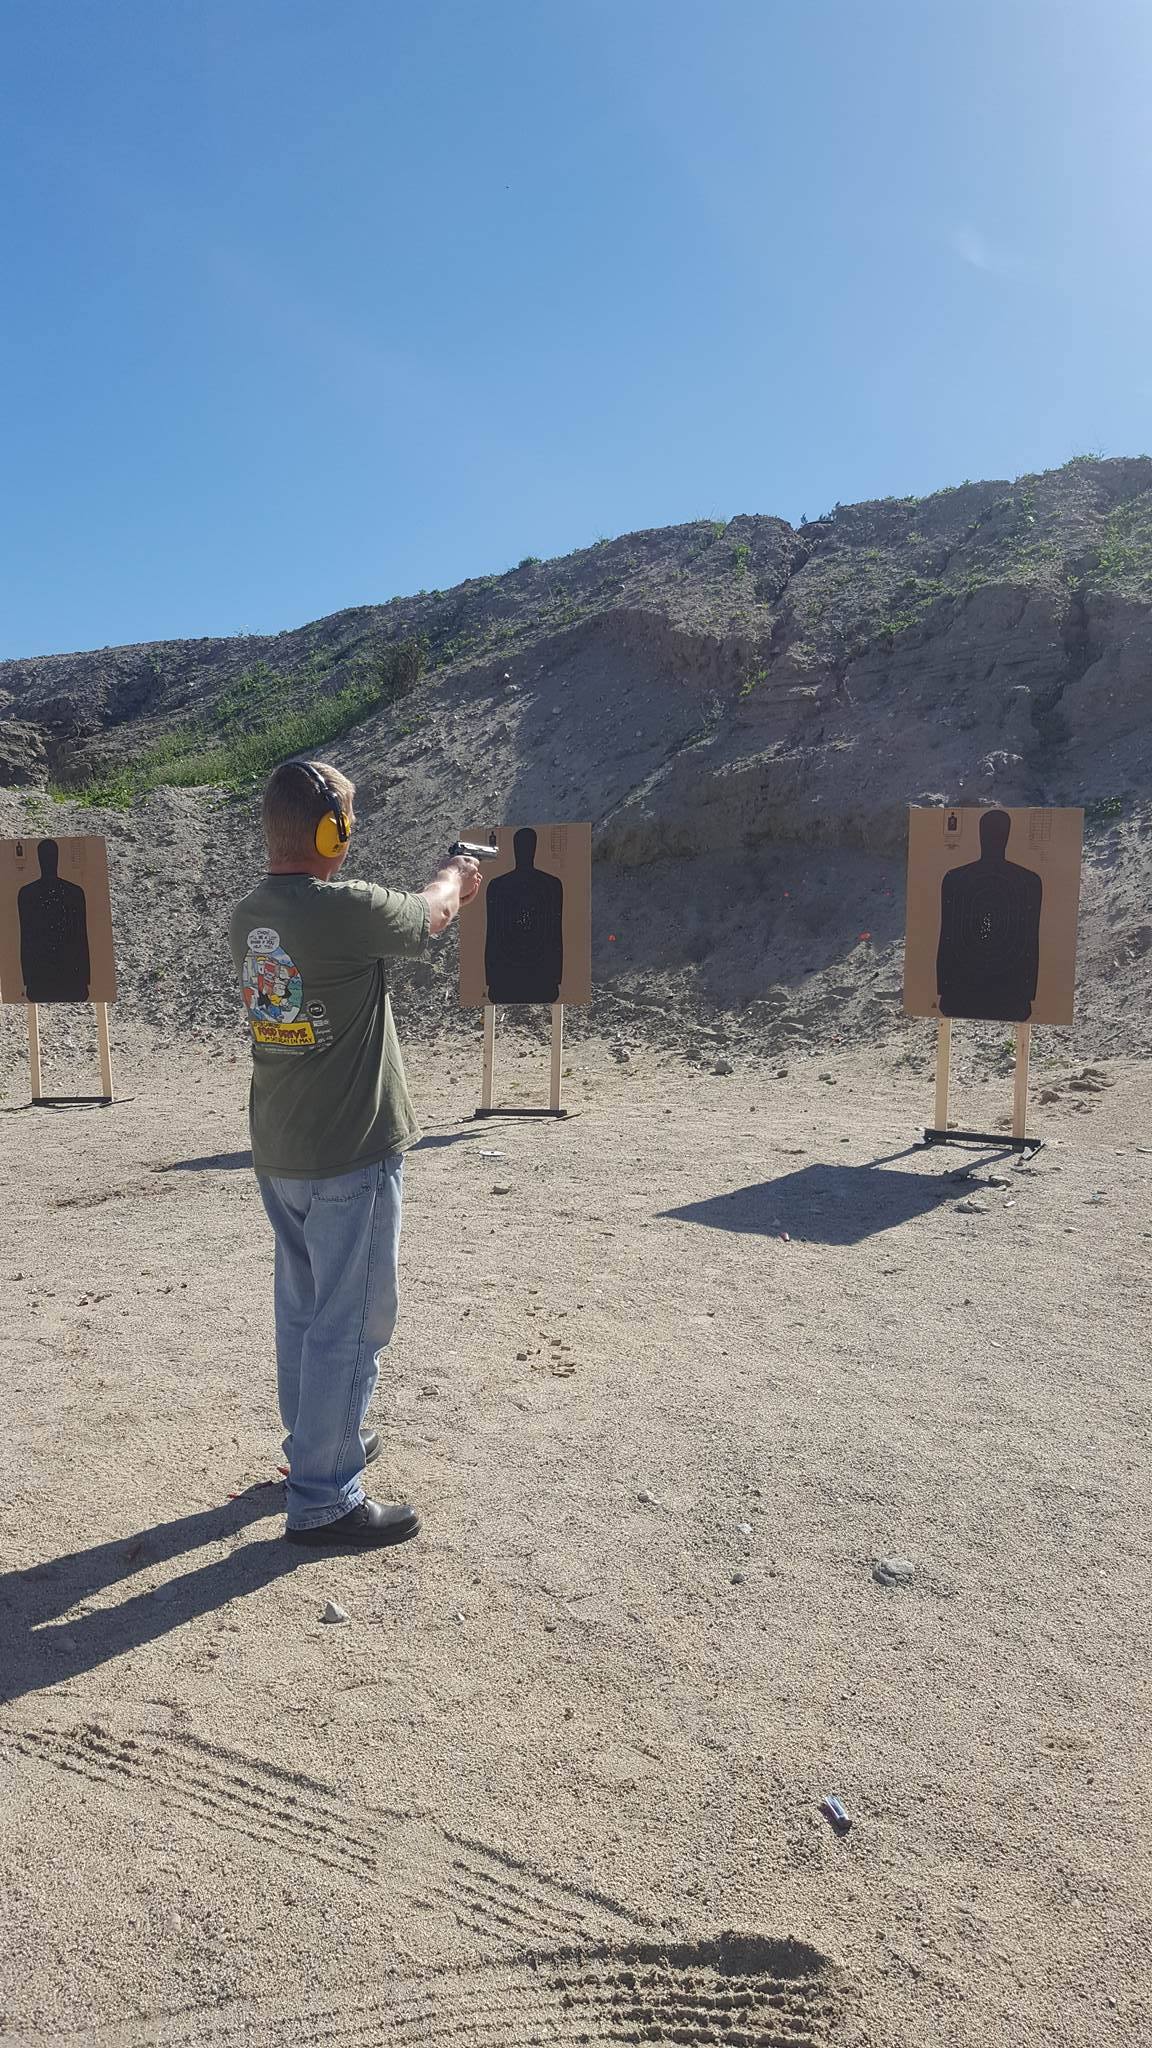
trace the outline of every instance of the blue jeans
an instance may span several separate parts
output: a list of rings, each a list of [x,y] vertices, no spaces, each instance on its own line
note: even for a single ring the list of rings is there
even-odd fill
[[[397,1261],[401,1226],[403,1153],[392,1153],[381,1162],[332,1178],[312,1180],[258,1176],[261,1195],[275,1234],[275,1317],[279,1402],[290,1474],[287,1483],[287,1520],[292,1528],[317,1528],[344,1515],[364,1500],[361,1428],[378,1379],[380,1355],[392,1337],[398,1309]]]

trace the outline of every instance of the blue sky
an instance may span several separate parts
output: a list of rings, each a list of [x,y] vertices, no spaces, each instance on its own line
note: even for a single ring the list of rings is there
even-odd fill
[[[0,365],[0,656],[296,624],[341,607],[453,582],[633,528],[753,511],[813,517],[832,504],[1056,465],[1078,452],[1152,449],[1152,7],[1130,0],[517,0],[0,0]]]

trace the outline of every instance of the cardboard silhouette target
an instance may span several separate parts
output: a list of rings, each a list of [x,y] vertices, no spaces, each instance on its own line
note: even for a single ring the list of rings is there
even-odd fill
[[[32,1103],[110,1103],[114,1100],[108,1007],[117,995],[106,842],[97,836],[0,839],[0,1002],[26,1007]],[[90,1002],[95,1010],[102,1093],[98,1096],[51,1096],[43,1095],[39,1012],[45,1004]]]
[[[105,1002],[115,1001],[116,987],[106,842],[98,836],[0,840],[0,1000],[6,1003]]]
[[[460,915],[459,999],[462,1006],[588,1003],[591,998],[591,824],[508,825],[465,834],[466,839],[499,845],[498,860],[482,863],[480,892]]]
[[[459,998],[461,1005],[483,1009],[483,1053],[480,1115],[566,1117],[561,1105],[565,1006],[591,1000],[591,824],[507,825],[464,835],[471,843],[497,845],[498,858],[481,864],[481,888],[459,919]],[[509,1105],[497,1112],[493,1107],[497,1008],[547,1004],[551,1013],[551,1077],[548,1109]]]
[[[910,809],[909,824],[904,1007],[909,1014],[1027,1024],[1071,1024],[1073,1019],[1083,823],[1081,809],[970,807]]]
[[[559,876],[536,867],[538,832],[532,827],[521,827],[514,833],[514,868],[494,878],[487,891],[484,973],[488,1000],[502,1004],[554,1002],[560,999],[564,960],[563,922],[564,888]]]

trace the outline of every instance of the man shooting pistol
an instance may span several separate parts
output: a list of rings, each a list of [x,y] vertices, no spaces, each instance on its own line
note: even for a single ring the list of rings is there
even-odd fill
[[[253,1055],[250,1108],[253,1165],[275,1239],[275,1319],[278,1391],[288,1469],[286,1538],[295,1543],[360,1549],[407,1541],[419,1532],[418,1512],[408,1504],[381,1504],[365,1496],[363,1470],[380,1452],[379,1435],[363,1425],[396,1320],[404,1153],[419,1139],[388,994],[388,961],[422,954],[480,888],[479,861],[498,850],[454,844],[446,863],[420,892],[403,892],[341,877],[356,821],[352,781],[324,762],[291,759],[273,771],[262,798],[268,873],[231,915],[230,946],[248,1015]]]

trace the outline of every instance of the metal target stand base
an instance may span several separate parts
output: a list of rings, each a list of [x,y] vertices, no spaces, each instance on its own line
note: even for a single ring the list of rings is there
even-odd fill
[[[495,1107],[487,1109],[478,1109],[473,1112],[473,1121],[493,1117],[548,1118],[556,1120],[567,1120],[580,1112],[571,1112],[563,1108],[556,1109],[539,1107]]]
[[[114,1106],[115,1098],[110,1095],[83,1095],[54,1097],[40,1096],[31,1096],[30,1106],[60,1108],[76,1106]]]
[[[1031,1154],[1043,1148],[1044,1141],[1038,1138],[1028,1137],[1019,1138],[999,1133],[988,1133],[948,1129],[944,1130],[929,1127],[924,1129],[922,1142],[926,1146],[941,1144],[955,1144],[981,1148],[993,1148],[1024,1154]]]

